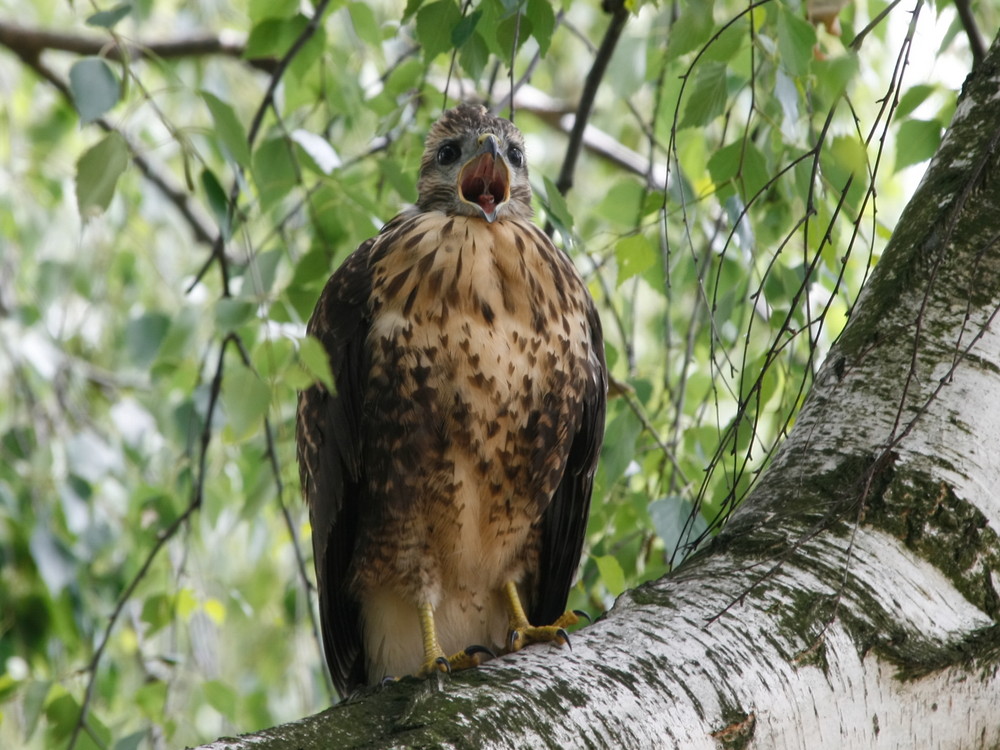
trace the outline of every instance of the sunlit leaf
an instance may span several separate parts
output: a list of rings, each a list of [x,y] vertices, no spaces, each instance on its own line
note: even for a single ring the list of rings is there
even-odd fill
[[[357,2],[350,2],[348,6],[351,21],[355,32],[361,40],[370,45],[376,46],[381,43],[381,31],[373,9],[369,3]]]
[[[625,575],[621,565],[617,559],[610,555],[603,555],[594,558],[600,572],[601,579],[608,590],[613,596],[617,596],[625,590]]]
[[[900,125],[896,142],[896,157],[895,166],[896,170],[925,161],[933,156],[940,144],[942,128],[941,123],[936,120],[920,120],[910,119],[905,121]]]
[[[615,246],[615,255],[618,266],[617,284],[621,285],[626,280],[644,272],[657,262],[658,254],[651,242],[642,234],[637,234],[623,238]]]
[[[901,120],[907,117],[937,91],[937,87],[929,84],[918,84],[908,88],[901,96],[894,112],[894,116],[897,120]]]

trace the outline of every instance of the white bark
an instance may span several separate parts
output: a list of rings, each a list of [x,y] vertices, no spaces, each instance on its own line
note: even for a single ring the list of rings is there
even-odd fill
[[[401,681],[303,721],[237,740],[221,740],[208,748],[371,747],[460,747],[855,748],[987,748],[1000,746],[1000,322],[996,321],[1000,291],[1000,46],[995,46],[965,90],[955,121],[842,338],[834,347],[788,439],[766,475],[716,540],[669,577],[624,594],[604,619],[573,636],[573,651],[538,646],[449,678]]]

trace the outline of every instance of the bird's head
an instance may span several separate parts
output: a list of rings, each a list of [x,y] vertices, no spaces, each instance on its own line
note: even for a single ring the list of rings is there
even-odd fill
[[[418,186],[419,197],[417,205],[423,210],[438,210],[448,214],[479,217],[491,223],[501,218],[529,218],[532,214],[530,189],[522,135],[510,121],[492,115],[481,105],[463,104],[444,113],[429,131],[421,164]]]

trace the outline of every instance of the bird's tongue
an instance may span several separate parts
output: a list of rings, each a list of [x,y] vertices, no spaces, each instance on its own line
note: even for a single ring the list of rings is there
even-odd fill
[[[486,153],[469,163],[463,170],[461,181],[461,190],[463,198],[472,203],[477,203],[487,213],[492,212],[496,205],[506,200],[508,188],[506,170],[502,165],[498,165],[492,155]]]

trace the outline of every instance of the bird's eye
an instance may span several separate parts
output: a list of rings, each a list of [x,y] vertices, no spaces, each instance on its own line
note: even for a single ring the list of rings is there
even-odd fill
[[[454,163],[461,155],[460,149],[452,143],[446,143],[440,147],[437,153],[437,162],[442,165],[448,165]]]
[[[512,145],[508,149],[507,154],[509,161],[516,168],[521,168],[524,164],[524,155],[522,150],[516,146]]]

